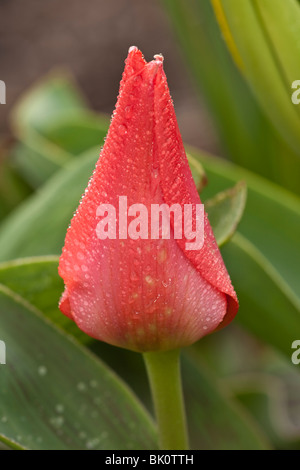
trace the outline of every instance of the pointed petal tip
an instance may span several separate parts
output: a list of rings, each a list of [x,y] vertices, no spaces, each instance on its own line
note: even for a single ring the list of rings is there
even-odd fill
[[[161,53],[159,54],[154,55],[155,62],[156,61],[160,63],[163,63],[164,61],[164,57]]]
[[[131,77],[137,73],[138,73],[146,66],[147,62],[146,62],[142,53],[136,46],[131,46],[128,51],[128,53],[127,57],[125,61],[125,67],[122,78],[123,83],[125,82]]]
[[[147,70],[148,78],[153,79],[157,76],[159,76],[158,80],[160,80],[162,76],[163,66],[163,57],[161,54],[157,54],[159,55],[154,56],[154,60],[152,60],[146,64],[145,70]]]
[[[130,46],[128,50],[128,54],[136,52],[137,52],[140,50],[136,47],[138,46],[133,46],[135,45],[131,46]]]
[[[143,61],[146,66],[147,62],[144,57],[142,52],[141,51],[138,47],[133,45],[129,47],[128,52],[127,61],[130,60],[135,60],[137,57]],[[164,58],[163,54],[159,53],[160,54],[156,54],[153,56],[154,60],[149,62],[149,63],[154,62],[158,63],[162,63],[164,62]]]
[[[143,63],[145,66],[146,62],[144,58],[143,53],[139,50],[137,46],[131,46],[128,50],[128,54],[127,56],[126,63],[130,62],[134,62],[138,61]]]

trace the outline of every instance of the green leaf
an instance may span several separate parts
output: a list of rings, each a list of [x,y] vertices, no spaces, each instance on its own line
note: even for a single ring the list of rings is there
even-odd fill
[[[284,3],[280,0],[255,0],[254,3],[257,13],[265,29],[266,36],[272,45],[272,51],[275,58],[286,82],[287,89],[291,90],[291,85],[293,81],[299,77],[300,53],[300,43],[299,39],[300,23],[300,8],[296,0],[286,0]],[[277,33],[280,26],[280,34]],[[296,107],[296,111],[299,111],[299,107]]]
[[[79,113],[86,108],[86,103],[81,93],[75,84],[71,76],[66,72],[53,72],[45,77],[38,85],[36,84],[28,91],[22,97],[14,108],[11,117],[12,126],[15,134],[20,138],[34,130],[42,134],[45,128],[54,122],[64,114],[74,114]]]
[[[63,281],[58,275],[58,268],[59,256],[45,256],[43,257],[35,257],[23,259],[19,259],[0,264],[0,284],[4,285],[11,290],[16,292],[32,305],[41,311],[43,315],[73,336],[83,344],[91,343],[91,338],[81,331],[74,322],[67,317],[61,314],[58,308],[60,298],[64,289]]]
[[[191,172],[197,188],[198,192],[201,194],[203,190],[207,184],[207,176],[203,167],[199,160],[195,160],[197,159],[190,158],[190,155],[186,155],[188,156]]]
[[[228,242],[234,233],[242,217],[245,208],[247,191],[245,182],[239,182],[234,187],[219,193],[215,196],[205,202],[205,208],[217,242],[220,247],[227,242]]]
[[[222,253],[227,267],[228,267],[233,284],[237,289],[240,306],[237,319],[240,323],[259,338],[275,346],[290,358],[292,342],[300,336],[300,301],[282,276],[276,271],[272,265],[253,244],[240,234],[236,233],[231,242],[223,248]]]
[[[17,173],[11,164],[8,157],[7,160],[2,161],[0,165],[0,221],[24,200],[28,197],[31,191],[27,184],[24,181]]]
[[[1,338],[6,343],[7,353],[7,364],[1,367],[0,406],[0,440],[14,448],[22,447],[33,449],[156,449],[156,438],[151,420],[132,392],[98,359],[43,319],[40,313],[19,295],[0,284]]]
[[[249,330],[290,357],[291,340],[300,337],[300,294],[299,277],[300,255],[299,247],[300,231],[300,202],[298,198],[279,187],[246,171],[213,157],[190,151],[191,155],[202,163],[208,176],[209,183],[204,191],[204,196],[210,197],[217,191],[223,190],[237,180],[245,180],[247,184],[247,205],[239,227],[239,231],[223,251],[228,271],[231,276],[240,301],[240,310],[237,317]]]
[[[270,447],[267,441],[257,426],[242,408],[238,406],[237,402],[230,398],[226,392],[209,373],[199,359],[184,357],[182,370],[183,376],[184,395],[186,400],[187,416],[190,428],[191,442],[192,449],[211,450],[246,450],[265,449]]]
[[[200,363],[204,362],[206,368],[216,376],[221,387],[225,389],[228,395],[242,404],[253,417],[268,437],[274,447],[278,449],[286,449],[297,446],[299,448],[300,397],[299,393],[300,387],[300,377],[298,368],[288,359],[274,351],[264,343],[259,342],[243,328],[234,323],[227,328],[213,335],[209,335],[191,347],[192,352],[199,358]]]
[[[300,440],[299,425],[297,425],[299,404],[297,399],[299,395],[299,386],[296,390],[298,395],[294,400],[290,397],[288,388],[289,384],[286,376],[281,378],[271,374],[264,373],[252,374],[243,374],[230,380],[230,385],[235,396],[257,419],[261,427],[272,439],[277,449],[299,449]],[[295,403],[295,409],[293,409],[293,403]]]
[[[57,171],[63,168],[67,163],[71,161],[72,157],[80,155],[91,147],[98,146],[98,155],[107,131],[107,119],[103,117],[87,111],[83,111],[77,115],[63,113],[60,117],[59,114],[55,122],[51,121],[44,126],[40,133],[32,129],[29,134],[25,134],[20,141],[15,147],[12,156],[16,167],[29,184],[34,187],[38,187],[45,182]]]
[[[11,114],[11,122],[14,134],[19,140],[12,152],[12,158],[16,168],[29,184],[34,188],[38,187],[57,171],[63,167],[67,161],[71,159],[72,150],[79,142],[84,142],[84,135],[90,138],[95,135],[95,126],[96,119],[92,113],[88,111],[83,97],[69,74],[60,72],[54,72],[43,79],[40,83],[36,84],[18,101]],[[83,131],[78,133],[77,116],[81,116]],[[97,142],[100,146],[104,136],[100,128]],[[73,146],[70,150],[70,136],[72,132]],[[99,117],[96,122],[103,124],[104,120]],[[81,153],[82,144],[77,153]],[[93,145],[92,139],[89,148]]]
[[[44,128],[42,133],[45,138],[53,144],[72,155],[77,156],[90,149],[97,146],[99,147],[99,152],[102,145],[108,129],[109,121],[107,117],[87,111],[81,111],[80,114],[65,114],[60,117],[59,116],[55,122],[48,123],[50,124]]]
[[[44,187],[16,210],[3,224],[0,231],[0,239],[4,242],[3,251],[0,246],[0,259],[4,260],[35,255],[60,254],[64,241],[67,228],[74,212],[77,208],[81,197],[87,185],[98,158],[98,149],[90,151],[84,156],[71,162],[46,183]]]
[[[300,237],[300,198],[280,187],[246,170],[213,156],[192,150],[188,151],[193,159],[199,160],[204,167],[207,174],[209,183],[203,192],[203,197],[208,198],[242,180],[247,183],[247,205],[239,227],[239,232],[253,244],[284,278],[300,299],[300,286],[298,281],[300,261],[299,241]]]
[[[22,176],[29,184],[31,187],[36,188],[43,184],[50,177],[57,171],[61,169],[71,158],[71,155],[54,145],[34,130],[31,130],[30,134],[26,136],[16,144],[12,151],[11,156],[15,167]]]
[[[221,25],[227,27],[240,58],[242,65],[242,70],[254,93],[265,112],[278,131],[299,156],[300,152],[299,121],[299,113],[296,106],[291,102],[291,83],[298,78],[292,76],[295,71],[299,70],[299,45],[297,24],[300,24],[300,8],[294,0],[287,0],[283,7],[282,2],[265,0],[236,2],[235,0],[212,0],[216,10],[222,18]],[[292,70],[291,64],[294,60]]]
[[[173,25],[184,54],[184,58],[192,71],[195,83],[212,113],[224,149],[228,157],[236,163],[260,174],[290,189],[299,194],[300,190],[299,182],[300,162],[298,154],[299,147],[295,153],[281,136],[277,133],[259,106],[249,87],[236,67],[225,44],[210,1],[162,0],[162,4],[165,6]],[[235,2],[231,9],[233,15],[249,1]],[[272,94],[272,78],[268,82],[267,99]],[[260,54],[260,44],[255,44],[255,54]],[[290,95],[285,98],[291,103]],[[249,31],[252,25],[248,25]],[[287,92],[290,92],[290,84]]]

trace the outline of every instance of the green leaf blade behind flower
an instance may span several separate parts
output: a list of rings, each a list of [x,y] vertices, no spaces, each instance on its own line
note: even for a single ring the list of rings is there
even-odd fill
[[[290,358],[292,341],[300,337],[300,301],[285,280],[253,244],[240,234],[236,233],[231,242],[223,248],[222,255],[230,273],[233,284],[237,287],[240,306],[237,321],[258,338],[274,346]]]
[[[298,194],[300,190],[299,181],[300,166],[299,147],[294,151],[286,141],[286,137],[277,132],[263,111],[244,78],[235,65],[224,40],[224,31],[221,33],[211,1],[162,0],[176,33],[186,61],[193,75],[195,84],[208,106],[211,112],[225,152],[227,157],[237,164],[256,172],[288,188]],[[238,16],[237,10],[244,7],[248,0],[233,2],[231,13]],[[265,87],[269,87],[267,94],[271,99],[273,79],[268,80],[263,76]],[[286,90],[286,108],[291,102],[291,83]],[[256,46],[256,50],[259,55],[260,45]]]
[[[0,173],[0,222],[14,209],[25,199],[28,197],[31,192],[30,188],[20,176],[14,167],[13,169],[10,161],[5,160],[1,162]]]
[[[265,437],[256,424],[238,404],[226,394],[226,390],[220,386],[201,361],[193,356],[188,349],[183,361],[182,367],[184,392],[186,403],[188,421],[190,425],[192,449],[211,450],[257,450],[268,449],[270,446]]]
[[[204,198],[211,198],[219,191],[226,189],[236,182],[242,180],[246,181],[247,187],[247,205],[239,226],[239,232],[252,243],[268,260],[287,282],[300,299],[299,271],[300,261],[299,241],[300,237],[300,198],[278,186],[248,171],[205,153],[189,149],[189,154],[195,159],[200,161],[206,171],[209,183],[203,192]]]
[[[43,137],[48,140],[52,144],[66,152],[70,155],[77,156],[90,149],[97,146],[99,147],[99,152],[102,145],[108,129],[109,121],[106,116],[94,113],[90,111],[83,111],[78,114],[65,114],[65,113],[54,122],[53,121],[43,128],[42,133]]]
[[[51,144],[51,142],[45,139],[39,134],[35,130],[31,130],[30,134],[18,141],[12,150],[10,158],[13,162],[14,166],[18,172],[33,189],[37,188],[43,184],[50,177],[57,171],[61,169],[70,159],[71,155],[56,146]]]
[[[299,277],[300,255],[299,249],[300,229],[300,205],[299,198],[264,180],[246,171],[210,156],[191,151],[191,155],[202,163],[208,176],[209,183],[204,191],[205,197],[210,197],[218,190],[223,190],[237,180],[244,179],[247,183],[247,205],[239,226],[239,230],[228,244],[222,250],[228,271],[231,276],[240,301],[240,308],[237,318],[244,326],[262,340],[270,344],[281,351],[290,359],[291,342],[300,336],[300,294]]]
[[[5,220],[0,230],[2,237],[3,245],[0,249],[0,259],[4,260],[35,255],[60,254],[64,241],[67,228],[87,185],[98,158],[98,148],[90,151],[79,159],[73,161],[50,179],[41,190],[30,198],[14,212],[10,218]],[[22,227],[21,233],[18,227]]]
[[[0,284],[4,285],[12,291],[17,293],[28,302],[43,313],[43,315],[66,331],[83,344],[90,342],[91,338],[82,332],[73,321],[61,314],[58,308],[59,300],[64,289],[63,281],[58,275],[58,270],[59,256],[45,256],[43,257],[35,257],[19,259],[0,264]]]
[[[34,85],[17,103],[11,114],[12,127],[18,142],[12,149],[11,159],[16,169],[33,188],[37,188],[47,181],[55,172],[63,168],[71,159],[94,146],[100,148],[103,143],[108,127],[108,117],[94,113],[87,108],[84,99],[68,74],[60,72],[45,77],[41,82]]]
[[[242,61],[242,71],[264,111],[279,133],[300,157],[299,114],[296,107],[291,100],[291,85],[286,74],[285,55],[287,50],[285,32],[290,29],[285,23],[289,15],[281,15],[273,1],[266,4],[266,0],[259,2],[246,1],[238,2],[234,0],[217,0],[213,3],[217,9],[221,10],[224,16],[224,21],[228,26],[236,48]],[[294,17],[293,22],[297,30],[297,18],[300,22],[300,7],[293,2],[288,0],[284,5],[284,9],[292,8]],[[289,45],[288,57],[292,56],[294,61],[299,64],[299,55],[295,46],[298,42],[292,41]],[[268,28],[269,15],[273,20],[276,16],[277,32],[277,41],[273,42],[274,29]],[[273,14],[268,14],[269,9],[273,9]],[[291,58],[287,63],[290,64]]]
[[[295,80],[299,79],[300,55],[300,7],[296,0],[286,0],[283,2],[280,0],[255,0],[254,3],[257,13],[260,17],[266,31],[267,36],[272,45],[273,53],[280,68],[287,87],[291,95],[291,85]],[[295,110],[300,113],[300,107],[295,105]]]
[[[242,181],[238,183],[233,187],[219,193],[205,202],[205,208],[217,242],[219,246],[225,245],[233,235],[236,230],[239,223],[242,218],[246,203],[247,191],[245,182]]]
[[[14,108],[11,117],[11,121],[13,129],[18,138],[30,133],[32,129],[41,134],[43,134],[44,129],[48,127],[50,123],[53,123],[64,114],[76,114],[81,112],[88,107],[84,98],[74,82],[73,78],[65,71],[59,71],[51,73],[47,76],[37,84],[36,84],[23,95]]]
[[[59,170],[65,167],[74,158],[93,147],[98,147],[98,155],[104,140],[106,133],[106,119],[94,114],[90,112],[83,112],[78,115],[68,115],[64,114],[61,118],[44,126],[42,133],[38,133],[34,130],[24,136],[15,147],[12,152],[12,157],[15,167],[32,187],[36,188],[40,186],[44,183]]]
[[[156,437],[152,421],[132,392],[99,360],[43,319],[40,313],[23,298],[5,286],[0,285],[1,335],[7,346],[7,364],[1,367],[0,399],[0,440],[14,448],[19,446],[35,450],[92,449],[156,449]]]

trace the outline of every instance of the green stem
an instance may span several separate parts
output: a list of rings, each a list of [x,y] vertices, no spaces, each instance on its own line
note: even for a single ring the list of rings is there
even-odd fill
[[[185,412],[182,389],[179,358],[180,350],[150,352],[144,353],[144,357],[150,383],[157,421],[159,434],[160,449],[165,450],[188,450],[188,441]]]

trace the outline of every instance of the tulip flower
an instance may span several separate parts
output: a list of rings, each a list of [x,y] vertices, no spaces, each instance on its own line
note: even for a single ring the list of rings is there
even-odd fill
[[[66,289],[60,304],[61,311],[75,321],[80,328],[92,337],[114,345],[138,351],[165,350],[186,346],[231,321],[237,310],[237,300],[207,218],[205,218],[205,242],[201,250],[186,250],[186,239],[156,239],[136,239],[124,238],[100,240],[97,236],[100,221],[99,208],[103,203],[119,208],[119,197],[127,196],[127,206],[143,203],[150,210],[150,205],[173,204],[185,205],[201,203],[190,171],[179,131],[160,55],[147,64],[138,48],[131,48],[126,63],[118,100],[107,137],[94,174],[68,231],[59,266],[59,272],[65,283]]]
[[[184,428],[183,413],[175,411],[180,408],[181,392],[169,375],[176,377],[178,364],[175,359],[170,362],[173,351],[193,343],[202,337],[228,324],[234,317],[238,308],[238,301],[206,215],[203,221],[204,238],[202,247],[195,249],[189,245],[190,239],[184,230],[181,238],[175,236],[175,214],[171,221],[170,233],[165,238],[160,230],[152,238],[143,229],[151,227],[151,208],[165,206],[184,210],[188,206],[194,208],[191,212],[190,231],[197,226],[197,208],[201,203],[188,163],[179,130],[163,67],[163,57],[157,54],[148,64],[135,46],[129,50],[120,87],[120,92],[107,137],[94,173],[83,198],[67,232],[65,244],[59,265],[59,272],[65,283],[65,291],[60,302],[60,310],[77,323],[82,330],[96,339],[138,352],[144,352],[153,390],[159,382],[165,393],[156,393],[156,408],[162,434],[169,436],[162,439],[164,448],[183,448],[185,440],[177,429]],[[177,424],[170,426],[170,415],[177,417]],[[158,356],[151,354],[157,351],[164,353]],[[173,431],[178,434],[176,438],[170,437]],[[143,224],[140,216],[146,212]],[[163,394],[166,400],[160,401]]]

